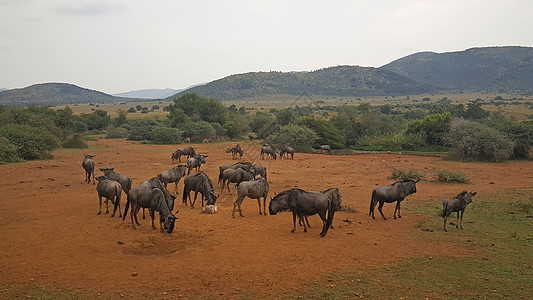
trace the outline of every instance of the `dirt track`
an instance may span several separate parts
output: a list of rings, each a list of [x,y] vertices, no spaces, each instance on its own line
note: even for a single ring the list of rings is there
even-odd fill
[[[443,162],[440,158],[385,154],[366,154],[346,156],[334,156],[296,153],[294,160],[261,161],[258,157],[258,145],[244,144],[245,159],[267,165],[271,194],[296,186],[304,189],[318,191],[337,186],[343,194],[343,204],[355,208],[357,213],[339,213],[335,215],[335,230],[330,230],[325,238],[318,237],[321,228],[318,216],[309,217],[312,228],[306,233],[299,227],[296,233],[291,233],[292,217],[288,212],[269,217],[259,215],[256,200],[245,199],[243,206],[244,217],[231,218],[234,195],[226,190],[219,195],[217,214],[202,214],[199,204],[192,210],[181,203],[182,181],[178,187],[179,193],[176,204],[179,213],[175,231],[169,235],[151,229],[149,219],[143,220],[136,231],[132,230],[129,217],[125,220],[97,214],[98,200],[94,185],[85,183],[82,165],[83,151],[58,151],[53,160],[0,166],[1,203],[0,210],[0,282],[2,286],[24,284],[32,284],[50,289],[74,289],[89,297],[100,295],[107,298],[159,296],[169,298],[207,296],[226,298],[250,295],[267,298],[293,292],[305,283],[312,282],[333,271],[353,270],[362,271],[407,257],[428,254],[436,255],[445,248],[413,237],[414,226],[424,218],[433,218],[409,213],[410,204],[419,201],[433,201],[438,206],[441,199],[455,195],[463,189],[479,191],[478,197],[508,189],[530,186],[533,178],[533,161],[501,164]],[[473,181],[467,185],[445,185],[424,181],[418,183],[418,193],[408,197],[402,204],[402,219],[392,220],[394,205],[385,204],[384,213],[391,219],[384,221],[377,215],[375,221],[367,216],[372,188],[393,182],[388,178],[393,167],[404,169],[415,168],[421,170],[444,169],[463,170]],[[178,146],[156,146],[121,140],[100,140],[90,145],[109,145],[104,150],[93,152],[96,168],[114,167],[116,171],[132,176],[134,186],[171,167],[170,155]],[[207,164],[201,168],[213,179],[217,193],[221,190],[216,183],[219,165],[235,162],[224,151],[228,144],[194,145],[198,153],[208,153]],[[447,250],[445,255],[460,255],[461,249]],[[123,194],[122,209],[127,201]]]

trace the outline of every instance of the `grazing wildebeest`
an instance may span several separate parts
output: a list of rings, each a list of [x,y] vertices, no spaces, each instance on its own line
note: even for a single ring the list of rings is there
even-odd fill
[[[400,203],[407,196],[416,193],[416,183],[420,181],[418,180],[405,179],[407,180],[398,181],[390,185],[377,187],[377,188],[373,190],[372,195],[370,206],[369,216],[372,215],[372,218],[375,219],[374,214],[374,210],[377,203],[379,202],[378,209],[382,216],[385,221],[386,219],[383,214],[382,209],[384,203],[390,203],[397,202],[394,213],[394,219],[396,219],[396,210],[398,213],[398,218],[401,218],[400,209]]]
[[[94,171],[94,166],[95,168],[94,161],[91,159],[95,156],[93,155],[85,154],[85,157],[82,163],[82,167],[83,167],[86,173],[86,180],[88,184],[90,183],[91,175],[92,175],[93,180],[93,184],[95,184]]]
[[[449,217],[452,212],[457,212],[457,217],[456,228],[458,228],[459,220],[459,214],[460,216],[460,227],[462,230],[462,222],[463,216],[466,206],[472,202],[472,197],[478,193],[476,192],[472,192],[468,193],[467,191],[463,191],[455,197],[447,199],[442,201],[443,207],[443,211],[441,216],[444,218],[444,231],[447,231],[446,226],[447,222],[447,218]]]
[[[335,211],[341,208],[341,194],[337,188],[333,188],[320,192],[309,192],[298,188],[295,188],[281,192],[272,198],[269,207],[269,211],[272,216],[279,212],[291,210],[293,217],[293,228],[290,232],[295,232],[296,226],[296,217],[302,217],[317,214],[319,215],[323,222],[323,227],[320,236],[324,237],[332,224]],[[307,229],[304,222],[304,232],[307,232]]]
[[[192,168],[195,168],[197,172],[199,172],[202,164],[205,164],[206,162],[205,158],[209,156],[206,155],[199,154],[192,157],[187,160],[187,166],[188,172],[187,170],[187,175],[189,175]]]
[[[180,179],[184,176],[185,176],[185,172],[187,168],[187,166],[183,165],[178,165],[169,170],[164,171],[158,174],[157,177],[161,182],[164,186],[166,188],[168,183],[170,183],[174,182],[175,184],[175,190],[174,194],[177,194],[177,187]]]
[[[254,138],[254,136],[250,134],[251,135],[248,135],[249,140],[252,141]]]
[[[260,155],[262,159],[265,159],[264,156],[266,154],[268,158],[269,155],[272,159],[276,160],[277,156],[275,152],[275,150],[272,146],[268,145],[263,145],[261,149]]]
[[[202,197],[202,208],[204,205],[204,197],[206,200],[206,205],[214,205],[219,195],[215,195],[212,181],[209,178],[205,173],[201,172],[196,174],[188,176],[184,180],[184,188],[182,198],[183,203],[187,205],[187,199],[188,197],[191,209],[195,207],[194,206],[198,193],[201,193]],[[191,201],[190,192],[195,191],[194,201]]]
[[[231,153],[232,155],[232,159],[237,159],[237,155],[239,155],[242,160],[242,157],[244,152],[239,144],[236,145],[236,146],[232,148],[228,148],[226,149],[226,153]]]
[[[127,202],[123,220],[125,220],[129,206],[131,205],[131,211],[130,215],[133,229],[136,229],[135,224],[140,225],[137,218],[137,214],[140,208],[149,208],[152,221],[152,228],[156,229],[154,223],[155,215],[155,211],[158,211],[160,216],[160,229],[163,233],[164,231],[171,233],[174,228],[176,218],[169,208],[164,194],[162,190],[158,188],[153,188],[145,186],[139,186],[130,190],[130,192],[127,198]]]
[[[234,183],[238,184],[243,181],[248,181],[254,179],[253,175],[249,172],[241,168],[233,169],[234,168],[231,168],[224,170],[223,174],[222,179],[221,191],[223,191],[225,185],[227,188],[229,192],[230,190],[229,185],[230,183]]]
[[[238,162],[231,165],[229,164],[219,166],[219,170],[218,183],[220,186],[222,183],[222,178],[224,170],[229,169],[234,169],[241,168],[246,171],[251,173],[254,174],[254,165],[250,162]]]
[[[269,190],[269,186],[267,180],[264,178],[260,178],[257,180],[243,181],[237,184],[237,189],[238,197],[234,203],[233,212],[232,216],[235,217],[235,209],[238,205],[240,217],[244,217],[242,213],[241,205],[243,201],[246,196],[253,199],[257,199],[259,208],[259,214],[267,215],[266,212],[266,198],[268,194]],[[262,196],[263,198],[263,213],[261,210],[261,206],[260,201]]]
[[[110,179],[104,176],[100,176],[95,179],[99,182],[96,188],[98,194],[99,202],[99,212],[96,214],[101,215],[102,197],[106,198],[105,202],[106,206],[106,214],[110,213],[109,212],[108,205],[108,201],[111,201],[114,205],[114,209],[111,217],[114,217],[116,211],[118,206],[119,213],[119,217],[122,216],[121,212],[120,205],[122,186],[116,181]]]
[[[259,175],[263,178],[267,179],[267,171],[265,166],[258,164],[253,164],[253,171],[251,172],[254,177],[258,175]]]
[[[285,148],[284,146],[280,152],[280,158],[283,158],[284,154],[286,154],[286,158],[288,159],[294,159],[294,149],[291,147],[285,146]],[[290,154],[290,158],[289,157]]]
[[[101,171],[104,172],[104,176],[112,180],[114,180],[120,183],[126,195],[128,195],[129,192],[132,186],[132,180],[129,176],[122,174],[116,173],[114,172],[114,168],[100,168]]]
[[[187,158],[193,157],[197,154],[196,153],[193,147],[189,146],[181,148],[180,148],[173,152],[171,158],[172,158],[172,162],[174,165],[174,161],[177,160],[179,161],[177,162],[181,162],[181,156],[187,156]]]
[[[327,154],[331,154],[331,146],[329,145],[321,145],[320,148],[320,153],[322,153],[326,152]]]

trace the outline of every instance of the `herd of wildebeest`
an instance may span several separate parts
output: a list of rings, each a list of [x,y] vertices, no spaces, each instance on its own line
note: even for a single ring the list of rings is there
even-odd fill
[[[200,171],[201,165],[206,163],[207,155],[197,154],[193,147],[188,146],[179,149],[171,154],[172,163],[180,163],[182,155],[187,158],[186,164],[178,164],[170,170],[166,170],[132,188],[132,179],[127,175],[115,173],[113,168],[100,168],[104,175],[95,177],[93,155],[86,154],[82,164],[86,174],[86,183],[98,181],[96,188],[99,200],[99,209],[98,214],[102,214],[102,198],[105,198],[106,213],[109,213],[108,202],[113,203],[113,218],[118,208],[119,217],[124,221],[129,209],[133,230],[138,223],[137,214],[143,207],[143,218],[145,218],[145,209],[148,209],[152,222],[152,228],[157,229],[154,224],[155,212],[159,212],[161,232],[172,233],[175,224],[174,201],[178,192],[177,188],[179,180],[184,177],[183,182],[182,202],[186,205],[188,198],[190,207],[193,209],[199,192],[201,196],[201,204],[204,210],[212,212],[216,209],[215,203],[219,196],[215,192],[212,180],[204,172]],[[296,217],[306,233],[309,225],[307,217],[316,214],[320,215],[323,225],[320,236],[324,237],[332,226],[334,215],[341,207],[341,192],[336,188],[329,188],[320,192],[307,191],[299,188],[293,188],[281,192],[270,198],[269,214],[273,215],[283,211],[291,211],[293,218],[293,233],[296,229]],[[232,183],[236,184],[237,198],[234,203],[232,216],[235,217],[236,207],[242,217],[241,204],[246,197],[258,200],[259,214],[266,214],[266,201],[269,191],[269,185],[267,179],[267,169],[263,165],[240,161],[233,164],[219,165],[218,183],[222,191]],[[396,203],[393,217],[401,218],[400,209],[401,202],[405,197],[415,193],[418,180],[404,179],[385,186],[379,186],[372,191],[369,214],[373,219],[376,204],[383,219],[386,220],[382,210],[384,203]],[[457,212],[456,228],[461,227],[464,210],[477,192],[462,191],[455,197],[444,200],[442,214],[445,232],[448,218],[452,212]],[[277,152],[272,146],[263,145],[260,155],[262,159],[277,159]],[[243,158],[243,150],[238,143],[235,147],[226,149],[226,153],[231,153],[233,159]],[[279,150],[279,158],[294,159],[294,148],[285,147]],[[122,216],[120,203],[122,191],[127,195],[127,202]],[[323,144],[320,148],[320,153],[331,154],[331,147]],[[170,194],[166,187],[170,182],[175,184],[174,193]],[[195,192],[194,201],[189,194]],[[195,169],[196,173],[191,175],[191,169]],[[263,209],[261,209],[261,198],[263,198]]]

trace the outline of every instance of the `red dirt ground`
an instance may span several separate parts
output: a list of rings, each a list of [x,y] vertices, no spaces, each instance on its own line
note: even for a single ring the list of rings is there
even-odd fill
[[[193,210],[180,203],[183,183],[179,182],[176,206],[179,211],[174,233],[167,234],[151,229],[150,220],[140,218],[141,225],[136,231],[132,230],[129,217],[124,221],[105,214],[97,216],[98,200],[94,185],[85,183],[82,165],[83,151],[57,151],[53,160],[0,166],[1,203],[0,210],[0,286],[9,286],[30,284],[48,289],[72,289],[89,298],[99,295],[104,298],[143,298],[148,295],[162,298],[197,297],[237,298],[248,295],[265,298],[287,294],[332,272],[349,270],[362,271],[410,257],[424,255],[460,255],[462,249],[452,250],[447,246],[424,241],[411,234],[422,219],[436,217],[409,214],[410,205],[418,201],[431,201],[440,207],[440,201],[465,189],[479,191],[478,197],[517,188],[530,187],[533,177],[533,161],[497,164],[448,162],[435,157],[410,156],[387,153],[338,156],[296,153],[294,160],[261,161],[258,157],[259,145],[244,143],[245,160],[267,165],[271,195],[292,187],[318,191],[331,187],[338,187],[343,195],[343,205],[357,209],[356,213],[339,212],[335,216],[335,230],[330,230],[325,238],[318,237],[321,228],[318,216],[309,217],[312,227],[306,234],[301,227],[291,234],[292,218],[290,212],[267,217],[259,215],[256,200],[246,199],[243,205],[244,217],[230,217],[236,192],[222,192],[217,203],[219,210],[217,214],[202,214],[198,203]],[[134,186],[171,167],[170,155],[178,146],[145,145],[130,141],[104,139],[89,143],[103,150],[94,151],[97,176],[101,175],[99,168],[114,167],[115,171],[132,177]],[[385,204],[384,213],[391,219],[383,221],[377,211],[376,220],[367,217],[372,188],[392,183],[389,177],[393,168],[426,170],[441,169],[461,170],[471,178],[471,184],[443,185],[428,181],[418,182],[418,192],[402,202],[403,219],[392,220],[394,204]],[[208,153],[207,163],[202,168],[214,182],[217,193],[221,190],[216,181],[219,165],[235,162],[224,151],[228,144],[195,144],[198,153]],[[127,201],[123,193],[122,210]],[[348,218],[352,223],[342,222]]]

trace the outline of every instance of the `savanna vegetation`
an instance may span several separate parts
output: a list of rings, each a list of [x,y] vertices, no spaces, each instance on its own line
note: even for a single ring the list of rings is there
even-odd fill
[[[273,108],[269,111],[248,109],[234,105],[226,106],[220,101],[199,96],[195,94],[185,94],[173,100],[171,104],[162,108],[150,108],[165,110],[169,115],[141,118],[130,118],[131,112],[119,110],[117,116],[112,118],[106,111],[100,109],[77,115],[68,107],[54,110],[44,107],[0,108],[0,161],[5,162],[49,158],[52,150],[61,147],[84,148],[83,136],[94,134],[104,135],[108,138],[122,138],[156,144],[178,144],[187,136],[194,142],[200,142],[204,139],[224,141],[242,138],[251,133],[256,137],[278,148],[288,144],[301,152],[309,152],[323,144],[329,144],[334,149],[373,151],[407,151],[447,153],[449,159],[499,161],[525,158],[530,155],[533,147],[533,120],[517,121],[505,117],[498,112],[485,111],[480,102],[474,101],[464,104],[453,104],[445,98],[432,103],[426,102],[409,105],[372,105],[365,103],[349,106],[297,106],[286,108]],[[142,111],[146,108],[139,105],[131,111]]]

